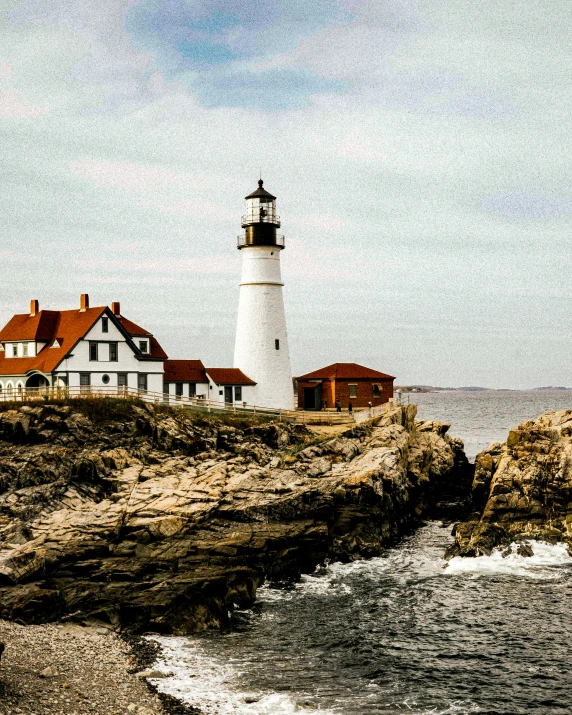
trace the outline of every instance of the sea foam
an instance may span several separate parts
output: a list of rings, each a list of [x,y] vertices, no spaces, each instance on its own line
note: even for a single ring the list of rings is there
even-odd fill
[[[192,706],[199,708],[204,715],[288,715],[293,712],[302,715],[332,715],[330,711],[307,707],[302,699],[296,700],[287,694],[282,693],[245,690],[240,681],[240,675],[229,662],[225,662],[208,654],[199,640],[180,637],[149,636],[162,647],[162,654],[153,667],[167,675],[167,677],[150,681],[162,692],[169,694]]]
[[[490,556],[468,557],[454,557],[444,566],[444,573],[450,575],[471,574],[476,576],[499,575],[508,575],[519,576],[542,580],[558,578],[562,573],[558,567],[567,566],[572,566],[572,558],[568,550],[567,545],[563,543],[551,544],[541,541],[531,541],[527,542],[533,551],[533,556],[523,556],[517,553],[518,544],[510,544],[508,556],[507,549],[495,548]]]

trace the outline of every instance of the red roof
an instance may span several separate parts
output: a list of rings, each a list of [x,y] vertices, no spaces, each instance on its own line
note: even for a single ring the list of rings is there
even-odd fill
[[[149,357],[155,359],[167,360],[168,356],[154,336],[150,338],[149,353],[144,356]]]
[[[208,382],[203,363],[199,360],[166,360],[164,364],[164,382],[183,382],[206,383]]]
[[[42,311],[35,316],[23,315],[15,315],[0,332],[0,341],[22,341],[29,340],[46,341],[47,343],[35,357],[24,357],[20,358],[6,357],[6,351],[0,351],[0,375],[24,374],[31,370],[36,370],[46,373],[52,372],[74,346],[89,330],[106,309],[105,307],[89,308],[82,312],[78,310],[58,311]],[[60,347],[50,347],[56,338]],[[42,313],[48,313],[48,317],[42,320]],[[51,326],[51,335],[47,331],[47,325]]]
[[[129,320],[121,316],[115,316],[119,321],[122,325],[126,332],[132,337],[144,336],[148,337],[152,335],[148,331]]]
[[[15,315],[0,332],[0,342],[33,341],[47,343],[35,357],[24,357],[18,358],[6,357],[6,351],[0,351],[0,375],[22,375],[32,370],[49,373],[56,369],[66,355],[72,350],[76,343],[86,335],[94,324],[107,309],[103,306],[82,310],[52,311],[41,311],[32,317],[28,314]],[[143,335],[149,339],[149,353],[144,354],[144,358],[162,360],[168,357],[156,339],[130,321],[122,318],[119,319],[127,333],[132,336]],[[55,340],[59,343],[59,347],[51,347]],[[131,329],[144,332],[130,333]]]
[[[353,379],[357,380],[362,379],[395,379],[394,376],[389,375],[355,363],[335,363],[328,366],[310,373],[301,376],[297,378],[298,380],[311,379]]]
[[[43,310],[32,316],[28,314],[20,314],[13,316],[3,329],[0,332],[0,341],[49,341],[52,337],[60,315],[60,311],[51,311]]]
[[[125,331],[133,338],[144,337],[149,339],[149,352],[144,354],[145,358],[156,359],[161,359],[166,360],[168,356],[157,341],[150,332],[139,326],[133,322],[122,316],[116,315],[116,319],[120,322]]]
[[[219,385],[223,384],[244,385],[255,385],[256,383],[245,375],[239,368],[206,368],[206,372],[215,384]]]

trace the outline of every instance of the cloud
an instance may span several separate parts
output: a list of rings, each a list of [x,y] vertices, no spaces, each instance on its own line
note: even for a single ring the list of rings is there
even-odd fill
[[[136,46],[154,53],[158,67],[169,77],[177,77],[197,95],[205,106],[221,106],[255,108],[270,111],[303,108],[312,94],[344,91],[343,81],[323,77],[307,68],[282,62],[279,66],[268,66],[268,59],[295,47],[302,37],[311,36],[316,29],[349,19],[349,15],[338,0],[316,0],[310,4],[290,0],[274,2],[270,13],[263,4],[236,0],[224,3],[210,0],[190,3],[186,0],[144,0],[131,8],[126,15],[125,26]]]
[[[505,347],[527,335],[529,360],[511,366],[512,386],[568,380],[563,355],[572,349],[566,304],[562,297],[572,266],[570,205],[571,168],[569,35],[571,22],[567,3],[471,3],[466,0],[407,0],[328,2],[276,2],[271,9],[253,2],[102,0],[96,4],[75,0],[24,0],[6,4],[0,27],[1,144],[0,203],[3,227],[0,250],[0,320],[25,310],[32,296],[55,308],[75,304],[80,291],[123,302],[125,311],[159,334],[168,351],[230,365],[241,260],[236,247],[244,196],[254,188],[261,168],[266,185],[277,197],[287,245],[282,257],[294,369],[298,374],[344,355],[398,375],[400,382],[442,382],[506,384]],[[196,325],[209,326],[209,340],[196,340]]]

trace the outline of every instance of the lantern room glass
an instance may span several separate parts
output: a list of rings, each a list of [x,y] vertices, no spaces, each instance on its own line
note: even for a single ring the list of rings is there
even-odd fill
[[[276,201],[269,198],[263,197],[247,198],[246,205],[246,213],[242,218],[242,226],[255,223],[268,223],[276,226],[280,226],[280,218],[276,213]]]

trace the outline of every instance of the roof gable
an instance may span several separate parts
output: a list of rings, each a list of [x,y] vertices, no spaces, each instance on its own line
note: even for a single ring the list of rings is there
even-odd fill
[[[336,363],[298,377],[297,380],[310,379],[383,379],[395,379],[394,376],[389,375],[373,369],[354,363]]]
[[[154,338],[150,332],[124,317],[114,314],[113,317],[121,326],[127,335],[131,338],[145,338],[149,340],[149,352],[143,354],[143,359],[150,359],[167,360],[168,356],[159,343],[156,338]],[[139,359],[142,359],[139,354]]]
[[[115,316],[105,305],[84,310],[50,311],[41,311],[33,316],[25,314],[14,316],[0,332],[0,341],[7,342],[33,341],[46,343],[35,357],[6,357],[6,351],[0,351],[0,375],[21,375],[33,370],[45,373],[53,372],[79,341],[85,337],[104,313],[115,320],[129,341],[134,336],[143,336],[149,340],[149,352],[143,354],[136,352],[137,360],[166,360],[168,356],[154,337],[148,332],[126,319]],[[131,340],[132,349],[138,350]]]
[[[17,374],[24,374],[31,370],[35,370],[45,373],[52,372],[65,357],[78,341],[83,338],[106,309],[106,307],[87,308],[84,312],[79,310],[57,311],[42,311],[35,316],[14,316],[14,318],[29,318],[32,322],[28,324],[26,320],[17,321],[11,320],[0,333],[0,341],[15,341],[36,340],[47,343],[35,357],[22,357],[18,358],[6,357],[5,351],[0,354],[0,374],[4,375]],[[50,314],[43,324],[40,319],[38,327],[34,325],[35,319],[43,313]],[[30,334],[34,328],[37,335],[41,334],[42,338],[24,337]],[[48,326],[52,329],[49,335],[47,331]],[[57,346],[53,345],[57,338]],[[37,329],[40,325],[42,332]]]

